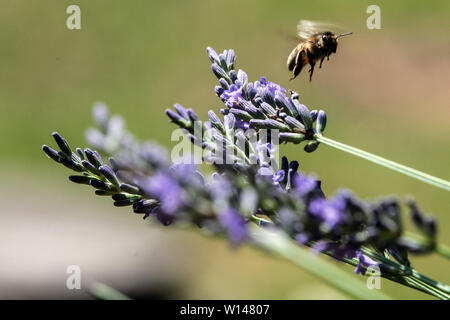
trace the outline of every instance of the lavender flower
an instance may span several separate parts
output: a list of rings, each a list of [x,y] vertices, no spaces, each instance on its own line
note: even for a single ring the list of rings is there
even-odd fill
[[[160,223],[167,226],[180,220],[217,234],[226,234],[234,246],[252,238],[248,228],[250,221],[259,221],[258,226],[274,228],[284,233],[299,243],[311,247],[317,252],[323,252],[341,261],[350,261],[356,266],[355,273],[364,275],[368,267],[379,265],[385,277],[395,280],[411,268],[407,253],[430,253],[436,248],[436,221],[423,214],[413,202],[409,202],[412,219],[427,241],[423,243],[413,242],[404,237],[399,205],[397,199],[382,199],[375,202],[363,202],[347,191],[342,190],[333,197],[327,199],[321,189],[321,182],[312,176],[298,173],[299,163],[283,157],[280,167],[269,165],[275,147],[260,138],[253,144],[248,134],[249,128],[281,130],[286,142],[299,142],[309,140],[305,148],[307,152],[315,150],[318,144],[314,137],[325,129],[326,115],[322,110],[310,110],[298,101],[298,94],[292,91],[288,97],[286,89],[263,78],[251,83],[244,71],[235,72],[236,57],[233,50],[226,50],[220,54],[208,47],[207,52],[220,85],[214,89],[227,106],[224,121],[213,110],[208,113],[210,121],[204,124],[206,129],[214,129],[215,142],[208,137],[193,137],[192,142],[199,140],[206,151],[214,151],[218,143],[234,148],[246,161],[232,164],[213,162],[215,173],[203,176],[194,165],[170,163],[165,149],[150,142],[137,143],[127,131],[120,117],[113,116],[102,106],[97,106],[94,115],[99,128],[90,131],[88,140],[95,143],[101,152],[114,157],[109,159],[109,166],[96,150],[76,148],[74,153],[66,141],[59,133],[52,133],[60,152],[45,145],[41,148],[48,157],[78,173],[69,177],[71,181],[93,187],[97,196],[111,196],[116,206],[130,206],[135,213],[144,214],[144,218],[155,216]],[[194,111],[177,104],[173,110],[165,110],[168,118],[192,137],[197,116]],[[228,133],[239,128],[244,129],[238,135],[244,143],[240,144]],[[251,148],[256,149],[256,164],[249,161]],[[378,253],[390,253],[397,262]],[[268,219],[262,225],[260,215]],[[372,248],[371,256],[367,255],[367,248]]]
[[[360,273],[363,275],[365,275],[367,268],[380,265],[376,262],[362,253],[361,250],[358,250],[356,254],[357,259],[358,257],[359,262],[355,270],[355,274],[359,274]]]
[[[219,220],[222,225],[226,230],[231,243],[235,245],[239,244],[244,241],[248,237],[248,233],[245,221],[239,213],[233,209],[230,208],[225,211],[219,215]]]
[[[281,138],[282,142],[300,143],[306,140],[312,140],[303,148],[307,152],[314,152],[320,143],[314,140],[315,134],[322,134],[325,128],[326,116],[324,110],[314,110],[310,112],[307,107],[299,102],[297,93],[290,91],[290,97],[287,96],[287,90],[281,86],[262,77],[257,81],[248,83],[248,75],[240,69],[237,73],[234,68],[236,58],[234,51],[226,50],[218,56],[213,49],[208,47],[207,50],[208,56],[212,62],[212,69],[219,81],[220,86],[216,86],[215,92],[229,110],[223,109],[224,114],[229,112],[234,114],[238,120],[238,127],[245,130],[251,127],[257,129],[277,129],[283,132]],[[226,62],[229,55],[233,63]],[[314,130],[313,124],[318,118],[318,122]]]
[[[154,175],[150,177],[146,178],[139,184],[140,188],[148,195],[153,198],[159,199],[161,203],[161,210],[165,213],[172,214],[181,207],[184,198],[183,191],[176,180],[172,176],[165,172],[159,172]]]
[[[331,230],[341,223],[344,218],[343,211],[344,207],[342,202],[338,200],[336,201],[328,201],[324,199],[316,199],[311,202],[308,209],[311,214],[324,226],[326,230]]]
[[[243,88],[244,87],[233,84],[229,87],[229,89],[222,92],[224,93],[221,93],[220,98],[224,101],[226,106],[230,108],[231,108],[235,105],[238,104],[239,98],[242,98],[242,94]]]

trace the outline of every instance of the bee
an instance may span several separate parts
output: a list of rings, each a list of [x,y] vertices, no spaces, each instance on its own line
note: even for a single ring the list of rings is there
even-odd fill
[[[336,53],[338,41],[340,37],[351,35],[352,32],[345,33],[337,35],[330,31],[317,31],[322,28],[326,25],[301,19],[297,26],[298,36],[301,40],[301,41],[292,51],[288,57],[287,62],[288,69],[293,72],[293,76],[289,79],[291,80],[295,79],[305,65],[310,64],[309,77],[310,82],[314,71],[315,64],[320,60],[320,69],[326,56],[328,62],[330,54]]]

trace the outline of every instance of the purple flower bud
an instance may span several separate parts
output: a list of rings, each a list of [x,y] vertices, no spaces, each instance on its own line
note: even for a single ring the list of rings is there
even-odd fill
[[[220,86],[215,86],[215,92],[218,97],[222,97],[221,96],[225,90]],[[221,98],[222,102],[223,101],[225,100]]]
[[[97,168],[98,168],[103,164],[100,155],[95,151],[93,151],[88,148],[86,148],[85,151],[86,158],[87,158],[89,162]]]
[[[238,80],[237,74],[235,70],[231,70],[229,73],[229,77],[233,83],[237,82],[235,81]]]
[[[238,79],[243,85],[247,83],[248,82],[248,78],[247,74],[242,70],[240,68],[237,74],[237,77]]]
[[[308,208],[309,212],[325,227],[327,231],[331,231],[338,225],[344,222],[345,217],[344,208],[345,204],[343,204],[339,198],[337,198],[330,201],[323,199],[314,199],[310,204]]]
[[[266,115],[272,116],[276,116],[277,115],[277,111],[269,104],[265,102],[262,102],[260,105],[260,107]]]
[[[109,111],[105,104],[103,103],[96,103],[93,108],[93,118],[97,125],[105,132],[107,129],[110,116]]]
[[[167,213],[172,214],[183,204],[184,200],[183,191],[176,180],[172,176],[165,172],[157,172],[156,174],[146,179],[140,183],[140,188],[147,194],[152,197],[159,199],[161,203],[161,209]]]
[[[220,63],[219,57],[217,53],[213,48],[209,47],[206,48],[208,57],[212,63]]]
[[[248,237],[248,233],[246,224],[244,218],[240,216],[238,212],[231,208],[230,208],[222,212],[219,216],[219,220],[222,226],[226,231],[228,235],[229,240],[233,245],[237,245],[244,241]]]
[[[263,128],[267,128],[265,126],[265,124],[264,120],[258,119],[251,119],[249,123],[250,123],[250,127],[257,129]]]
[[[299,163],[296,161],[291,161],[289,165],[289,167],[287,177],[286,189],[290,189],[294,187],[295,185],[295,181],[298,174],[297,172],[299,167]]]
[[[43,145],[42,148],[43,152],[44,151],[48,157],[55,161],[59,163],[60,162],[60,158],[58,154],[55,150],[51,148],[46,145]]]
[[[148,215],[155,215],[158,220],[160,221],[162,225],[167,226],[171,224],[174,220],[174,219],[173,215],[166,212],[167,211],[162,210],[162,207],[158,206],[154,208],[148,213],[144,216],[144,220]]]
[[[248,112],[239,109],[233,108],[231,110],[230,108],[230,113],[234,114],[236,118],[242,120],[247,121],[247,122],[253,118]]]
[[[248,96],[248,97],[250,100],[254,99],[255,95],[256,97],[257,92],[256,88],[255,88],[253,83],[248,83],[246,87],[247,92]]]
[[[320,110],[318,113],[317,120],[316,129],[318,133],[322,133],[325,129],[326,125],[326,119],[327,121],[326,114],[323,110]]]
[[[318,115],[318,111],[316,110],[311,110],[310,114],[311,116],[311,118],[313,122],[316,121]]]
[[[95,194],[99,196],[111,196],[117,193],[117,191],[115,190],[107,190],[109,191],[103,190],[95,190]]]
[[[117,200],[113,202],[113,205],[117,207],[131,206],[132,205],[138,201],[138,199],[130,198],[128,199]]]
[[[267,129],[277,129],[283,132],[288,132],[291,130],[289,126],[276,120],[272,119],[265,119],[264,122]]]
[[[140,198],[139,196],[131,195],[123,193],[117,193],[113,195],[112,194],[112,199],[116,201],[128,199],[133,199],[137,201],[141,199]]]
[[[298,114],[297,110],[294,105],[292,101],[283,93],[279,92],[276,92],[275,95],[274,101],[277,107],[282,109],[283,110],[289,115],[295,118]]]
[[[319,142],[317,141],[310,141],[309,143],[305,145],[304,150],[305,152],[309,153],[313,152],[318,148],[319,144]]]
[[[306,234],[300,233],[295,236],[295,240],[300,244],[304,245],[309,241],[309,237]]]
[[[293,102],[301,119],[302,123],[303,123],[306,130],[309,130],[311,127],[312,129],[312,119],[310,113],[308,109],[305,105],[299,103],[298,100],[293,100]]]
[[[380,265],[378,263],[362,253],[361,250],[358,250],[356,254],[357,259],[358,257],[359,262],[356,268],[355,269],[355,274],[359,274],[360,273],[363,275],[365,275],[367,268]]]
[[[314,193],[318,187],[318,182],[315,178],[314,176],[309,176],[302,174],[301,174],[296,177],[295,182],[295,187],[297,194],[301,197],[305,197],[312,193]]]
[[[80,160],[84,160],[85,159],[84,154],[82,150],[83,149],[77,148],[76,147],[76,152],[78,155],[80,159]]]
[[[239,101],[242,97],[242,87],[235,84],[233,84],[229,87],[230,88],[222,93],[221,97],[225,102],[226,105],[230,108],[234,107]]]
[[[107,180],[113,184],[113,185],[118,186],[120,185],[120,183],[114,172],[110,167],[106,165],[103,165],[98,168],[100,172]]]
[[[264,87],[262,88],[258,88],[258,95],[260,95],[263,100],[264,101],[272,105],[275,105],[273,93],[270,91],[268,87]]]
[[[153,199],[148,199],[144,200],[141,200],[133,204],[133,211],[136,213],[142,213],[151,212],[152,209],[159,205],[159,203],[157,200]]]
[[[208,114],[210,121],[211,125],[220,131],[220,132],[225,133],[225,128],[222,123],[222,122],[218,116],[213,112],[215,111],[210,110],[208,113]]]
[[[234,69],[234,66],[236,58],[235,54],[233,49],[230,49],[224,52],[226,55],[225,59],[226,65],[228,69],[229,70]]]
[[[192,122],[199,121],[199,117],[198,116],[195,112],[195,111],[190,108],[188,110],[187,108],[187,113],[189,118]]]
[[[82,166],[78,163],[73,161],[72,159],[68,159],[66,154],[64,154],[61,150],[59,153],[58,151],[59,161],[61,163],[68,168],[74,170],[74,171],[83,172],[84,170],[83,166]]]
[[[101,190],[108,191],[113,191],[114,189],[110,184],[100,180],[96,179],[92,179],[91,178],[90,183],[94,188]]]
[[[174,108],[180,116],[187,120],[189,120],[189,117],[187,111],[183,106],[179,104],[175,104],[174,107]]]
[[[57,132],[53,132],[52,135],[54,139],[58,145],[61,151],[65,154],[70,157],[72,153],[72,152],[68,144],[64,138]]]
[[[90,185],[90,182],[91,178],[86,176],[76,175],[71,175],[70,177],[69,175],[69,180],[75,183],[79,184],[83,184]]]
[[[260,110],[256,107],[250,102],[242,99],[238,99],[238,103],[241,108],[250,114],[255,118],[261,119],[265,119],[267,118],[261,110]]]
[[[100,175],[100,173],[98,169],[92,164],[88,161],[86,160],[82,160],[81,165],[82,163],[83,168],[87,171],[97,175]]]
[[[228,81],[231,82],[230,78],[229,77],[225,71],[225,70],[215,63],[213,63],[212,66],[212,70],[214,74],[215,74],[218,79],[223,78],[224,78]]]
[[[219,82],[221,86],[224,90],[228,90],[229,88],[229,84],[224,78],[220,78],[219,81]]]
[[[224,125],[227,131],[233,130],[235,128],[236,124],[236,120],[233,114],[232,113],[227,115],[224,118]]]
[[[296,119],[290,116],[286,116],[283,120],[292,128],[296,128],[298,129],[305,130],[305,128],[303,124]]]
[[[184,118],[170,109],[166,109],[165,111],[166,115],[170,118],[172,122],[176,123],[178,125],[183,128],[188,128],[191,126],[191,122],[188,120]]]

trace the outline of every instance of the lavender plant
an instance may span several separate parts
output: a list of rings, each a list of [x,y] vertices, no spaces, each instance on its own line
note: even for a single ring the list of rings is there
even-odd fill
[[[347,190],[341,190],[331,197],[326,197],[321,188],[321,182],[313,176],[299,172],[299,163],[282,157],[279,167],[274,159],[276,146],[263,137],[262,132],[269,132],[269,136],[276,135],[281,142],[300,143],[305,141],[304,151],[314,152],[321,142],[331,145],[323,136],[327,120],[324,110],[310,110],[299,102],[299,95],[263,78],[251,83],[244,71],[235,69],[236,57],[232,49],[219,54],[207,47],[208,56],[212,63],[212,70],[219,82],[214,91],[226,106],[221,111],[223,120],[211,109],[208,121],[201,123],[196,113],[177,104],[165,112],[170,120],[181,128],[194,145],[203,149],[203,159],[212,165],[215,173],[205,174],[191,163],[170,163],[167,150],[151,142],[138,142],[126,129],[120,116],[111,116],[104,105],[94,106],[94,117],[97,127],[88,130],[86,136],[89,143],[96,150],[76,148],[73,152],[61,134],[53,133],[59,152],[45,145],[42,150],[52,159],[77,173],[68,177],[73,182],[94,187],[96,195],[112,197],[114,206],[129,206],[144,218],[153,219],[164,225],[192,226],[207,233],[226,236],[234,247],[245,242],[284,256],[355,298],[387,298],[380,294],[369,290],[334,266],[313,258],[300,247],[306,247],[355,267],[355,274],[368,275],[375,269],[385,278],[443,299],[450,299],[450,287],[416,272],[409,259],[409,254],[429,254],[436,252],[447,255],[446,249],[436,242],[437,226],[435,219],[421,211],[411,198],[407,202],[412,221],[421,235],[406,235],[403,226],[400,202],[394,198],[385,198],[371,202],[362,201]],[[213,133],[210,135],[198,135],[196,129],[200,126]],[[107,164],[100,153],[109,157]]]

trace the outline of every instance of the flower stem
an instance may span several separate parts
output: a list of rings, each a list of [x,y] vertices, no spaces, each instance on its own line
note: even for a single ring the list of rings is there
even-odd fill
[[[325,137],[321,135],[316,134],[314,139],[320,142],[328,145],[335,148],[360,157],[367,160],[401,173],[443,189],[450,191],[450,182],[433,176],[395,162],[370,153],[362,150],[336,141]]]

